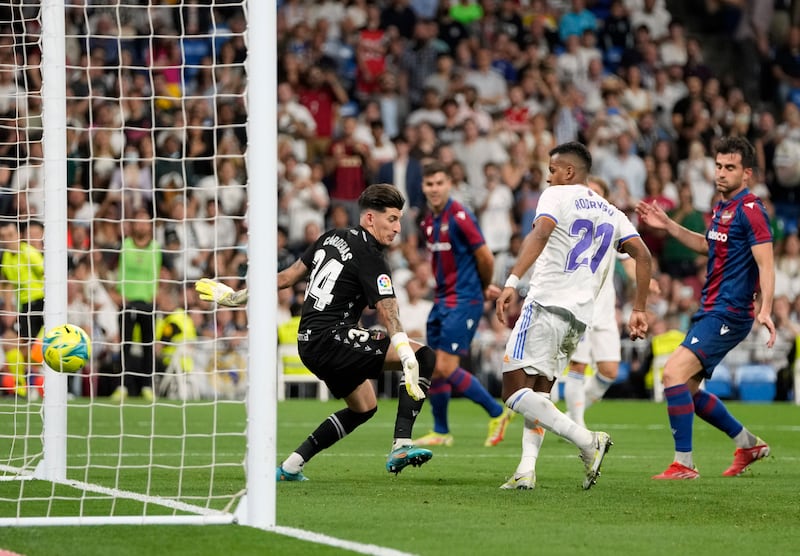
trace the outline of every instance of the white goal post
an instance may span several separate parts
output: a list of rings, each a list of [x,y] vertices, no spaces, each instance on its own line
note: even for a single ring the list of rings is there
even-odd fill
[[[242,524],[270,530],[276,528],[276,367],[277,336],[276,43],[276,8],[273,2],[254,0],[110,0],[103,2],[0,0],[0,191],[0,227],[13,223],[21,244],[0,244],[1,265],[19,264],[17,282],[0,267],[5,288],[0,307],[0,526],[123,524]],[[22,261],[27,248],[43,255],[44,330],[68,322],[83,326],[92,336],[93,358],[81,376],[57,373],[41,363],[36,330],[22,335],[16,317],[34,314],[36,259]],[[198,299],[192,284],[202,276],[240,286],[250,283],[248,308],[217,308]]]

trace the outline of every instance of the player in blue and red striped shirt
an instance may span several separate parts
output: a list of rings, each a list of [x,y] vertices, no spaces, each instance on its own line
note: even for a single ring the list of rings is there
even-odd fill
[[[708,255],[707,276],[702,292],[700,307],[683,342],[669,358],[664,368],[662,380],[675,447],[674,463],[653,479],[696,479],[699,475],[692,458],[692,428],[695,414],[730,436],[736,445],[733,464],[723,472],[723,476],[738,476],[752,463],[769,455],[770,447],[753,434],[731,415],[718,397],[698,388],[703,379],[711,377],[714,369],[727,353],[743,340],[751,331],[754,318],[771,332],[767,347],[772,347],[777,336],[771,316],[775,280],[772,237],[766,211],[760,199],[748,190],[756,160],[755,150],[747,140],[739,137],[728,137],[720,140],[716,147],[715,189],[723,196],[714,208],[710,227],[704,236],[682,227],[670,219],[656,204],[640,203],[636,209],[644,223],[663,230],[695,251]],[[758,314],[754,314],[754,297],[760,293],[761,300]]]
[[[484,293],[494,300],[501,291],[491,284],[494,262],[493,254],[485,242],[474,215],[457,201],[451,198],[452,180],[446,165],[435,162],[423,167],[423,192],[431,209],[422,225],[422,230],[432,257],[432,268],[436,283],[434,305],[427,321],[427,342],[436,352],[436,365],[428,397],[433,411],[434,431],[414,441],[417,446],[451,445],[453,441],[447,418],[448,404],[453,390],[483,407],[491,417],[485,446],[494,446],[502,440],[512,413],[491,396],[481,383],[460,365],[461,357],[466,356],[483,314]]]

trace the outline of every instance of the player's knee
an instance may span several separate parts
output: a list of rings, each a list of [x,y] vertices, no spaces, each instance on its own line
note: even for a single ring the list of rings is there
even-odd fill
[[[429,346],[423,346],[416,351],[416,357],[419,364],[420,376],[429,379],[433,376],[434,369],[436,364],[436,354]]]
[[[358,426],[365,423],[373,417],[377,412],[378,409],[377,406],[365,412],[352,412],[352,417],[357,427]]]

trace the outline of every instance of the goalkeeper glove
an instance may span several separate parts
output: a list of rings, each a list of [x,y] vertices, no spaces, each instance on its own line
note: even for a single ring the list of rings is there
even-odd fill
[[[425,394],[419,385],[419,365],[414,352],[410,346],[407,334],[400,332],[393,335],[391,339],[391,343],[395,348],[401,361],[404,375],[404,381],[406,390],[410,397],[417,401],[421,400],[425,398]]]
[[[222,283],[217,282],[204,278],[195,283],[195,288],[199,294],[200,299],[206,301],[212,301],[225,306],[234,307],[244,304],[247,300],[247,290],[246,288],[237,292],[228,286]]]

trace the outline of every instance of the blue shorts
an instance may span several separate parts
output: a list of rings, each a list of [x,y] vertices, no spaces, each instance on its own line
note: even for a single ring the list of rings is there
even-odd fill
[[[706,379],[711,377],[714,369],[730,351],[746,338],[752,329],[753,321],[728,318],[718,313],[709,313],[693,319],[690,329],[681,345],[693,352],[700,359]]]
[[[456,307],[448,307],[443,304],[434,304],[429,315],[427,323],[427,343],[433,350],[441,350],[451,354],[462,356],[468,355],[471,343],[474,337],[483,313],[483,303],[477,303],[463,304]]]

